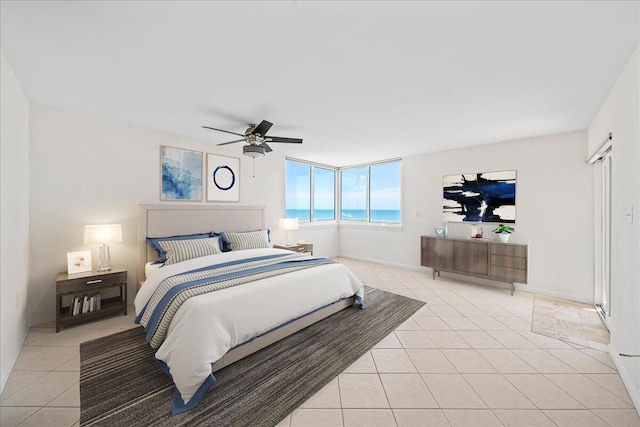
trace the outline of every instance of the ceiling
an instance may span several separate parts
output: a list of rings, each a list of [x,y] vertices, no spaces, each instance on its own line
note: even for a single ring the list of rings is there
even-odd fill
[[[174,2],[0,2],[1,45],[30,102],[210,140],[212,145],[234,139],[232,135],[201,129],[205,125],[243,133],[248,124],[265,119],[274,123],[270,135],[304,138],[303,145],[273,144],[275,152],[301,159],[340,166],[587,128],[640,40],[639,2],[590,1],[544,2]]]

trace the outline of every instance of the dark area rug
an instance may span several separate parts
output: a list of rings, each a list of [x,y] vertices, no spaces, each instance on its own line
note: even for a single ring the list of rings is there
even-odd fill
[[[347,308],[215,373],[217,381],[197,407],[185,413],[175,416],[170,415],[175,387],[153,359],[154,352],[145,340],[142,328],[135,328],[80,345],[81,369],[80,379],[81,425],[130,426],[274,426],[323,387],[423,306],[424,302],[380,290],[367,287],[365,293],[366,310],[356,306]]]

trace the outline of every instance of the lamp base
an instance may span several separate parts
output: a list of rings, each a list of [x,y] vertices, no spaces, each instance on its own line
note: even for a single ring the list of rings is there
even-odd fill
[[[106,272],[111,270],[110,261],[110,252],[109,248],[105,243],[100,247],[99,260],[97,271],[100,272]]]

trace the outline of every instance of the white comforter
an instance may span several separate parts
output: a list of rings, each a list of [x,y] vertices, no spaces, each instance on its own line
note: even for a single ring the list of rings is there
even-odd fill
[[[157,351],[155,357],[166,364],[183,401],[186,405],[211,374],[211,365],[218,360],[230,349],[280,325],[338,300],[356,295],[363,297],[363,286],[348,268],[338,263],[324,265],[228,288],[191,298],[182,305],[175,315],[169,327],[165,341]],[[194,259],[163,267],[149,277],[139,291],[135,299],[136,314],[139,315],[162,280],[170,276],[211,264],[277,253],[292,254],[287,251],[276,249],[255,249],[220,254]]]

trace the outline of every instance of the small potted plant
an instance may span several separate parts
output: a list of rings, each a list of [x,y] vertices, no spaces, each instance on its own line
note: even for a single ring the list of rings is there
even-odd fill
[[[491,231],[495,233],[496,233],[502,242],[508,242],[510,234],[514,232],[516,230],[512,227],[504,224],[499,224],[499,226],[495,229]]]

